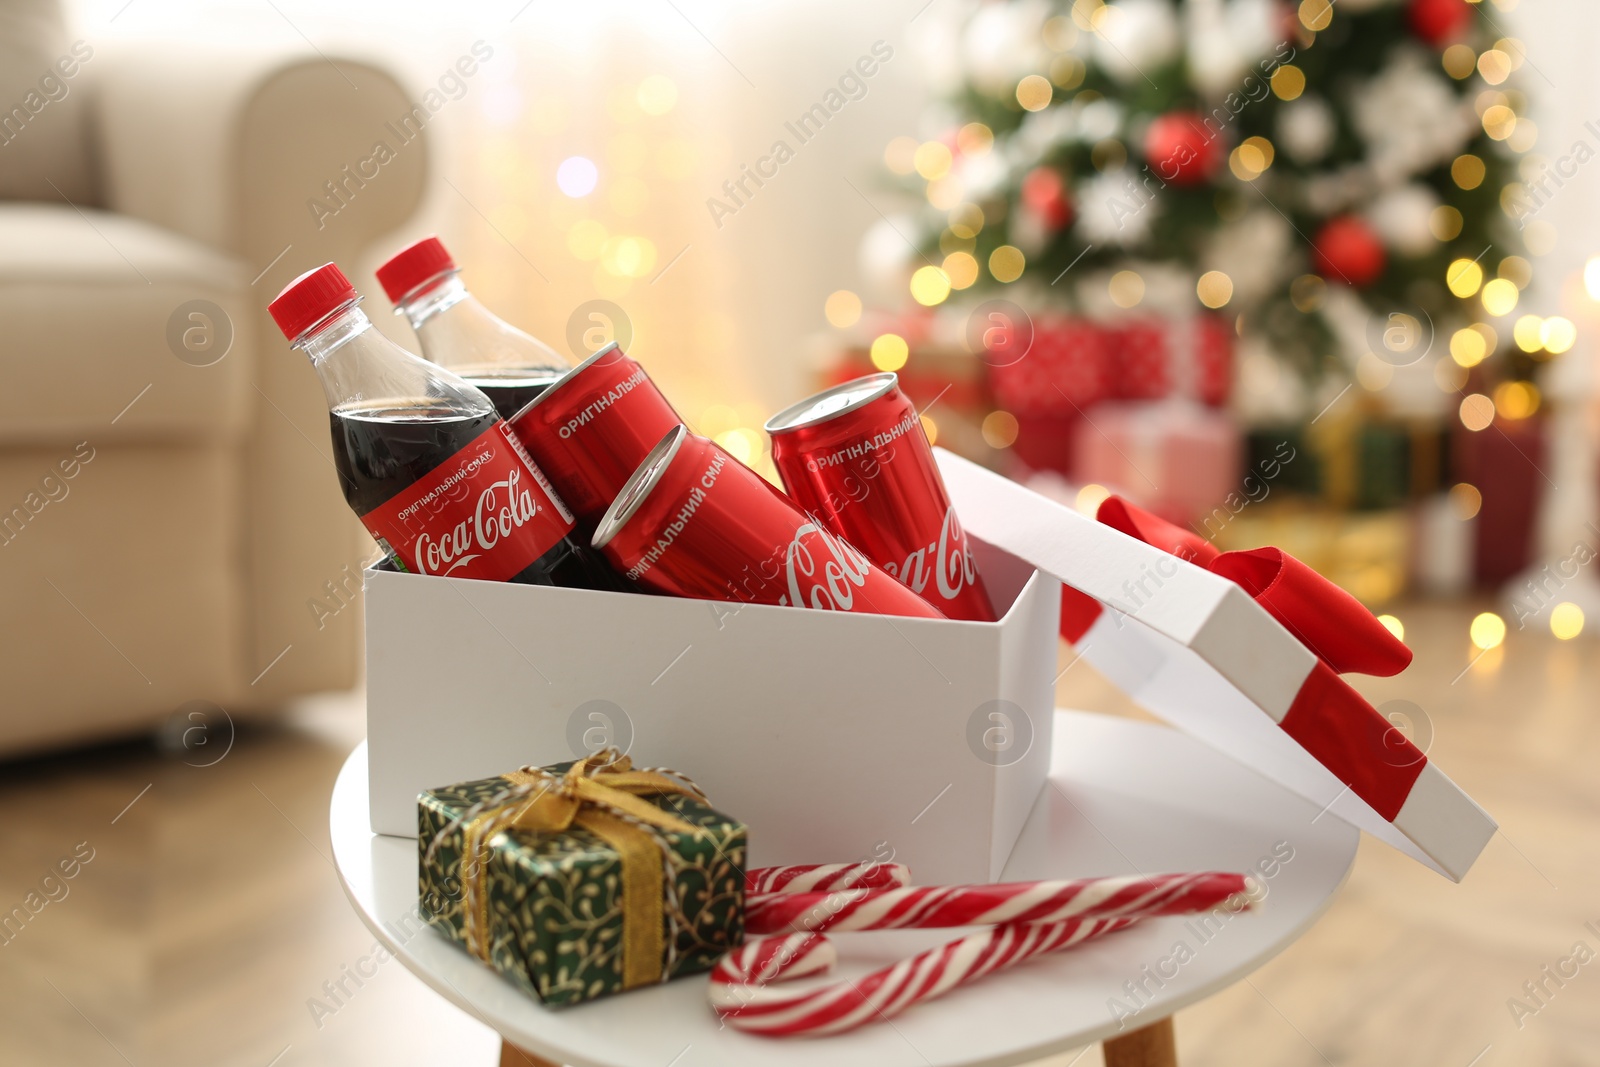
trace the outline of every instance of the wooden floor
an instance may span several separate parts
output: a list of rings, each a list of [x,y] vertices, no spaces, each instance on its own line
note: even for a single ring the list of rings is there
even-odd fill
[[[0,912],[56,896],[0,946],[0,1064],[248,1067],[367,1064],[491,1066],[498,1055],[495,1035],[435,997],[391,960],[356,984],[372,941],[346,904],[329,859],[325,809],[333,778],[362,729],[359,702],[346,698],[312,703],[282,727],[241,729],[227,755],[210,767],[193,754],[165,755],[144,742],[0,767]],[[1430,754],[1500,820],[1503,829],[1464,884],[1453,885],[1382,846],[1366,841],[1352,880],[1325,918],[1295,947],[1242,984],[1178,1016],[1178,1047],[1184,1067],[1351,1065],[1600,1065],[1600,959],[1580,967],[1570,957],[1600,953],[1600,644],[1591,636],[1560,645],[1546,635],[1517,633],[1470,668],[1466,606],[1400,609],[1418,660],[1402,679],[1358,682],[1375,701],[1406,699],[1422,707],[1434,730]],[[1084,664],[1063,676],[1062,700],[1076,706],[1138,715]],[[1101,1064],[1093,1049],[1049,1060],[1052,1066]],[[70,880],[44,881],[62,860],[76,873]],[[1546,986],[1536,1002],[1523,989],[1528,981]],[[1527,1005],[1516,1019],[1507,1003],[1513,997]]]

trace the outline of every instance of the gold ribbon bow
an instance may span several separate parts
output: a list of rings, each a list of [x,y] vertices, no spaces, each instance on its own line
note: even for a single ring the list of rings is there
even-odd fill
[[[704,801],[706,796],[688,779],[668,778],[664,768],[634,769],[630,759],[610,747],[575,763],[562,775],[529,766],[504,776],[512,788],[468,810],[459,821],[463,836],[460,878],[463,889],[464,932],[468,949],[487,962],[490,956],[485,875],[494,836],[508,828],[558,834],[575,826],[593,832],[620,855],[623,926],[621,970],[624,990],[665,980],[664,926],[672,913],[666,909],[670,850],[664,833],[700,834],[700,829],[640,798],[647,796],[680,795]]]

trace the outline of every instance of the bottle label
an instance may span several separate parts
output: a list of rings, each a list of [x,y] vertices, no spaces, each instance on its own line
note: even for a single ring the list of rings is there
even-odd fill
[[[503,581],[518,575],[574,529],[574,520],[503,421],[498,422],[407,489],[361,517],[366,528],[405,570],[428,575]]]

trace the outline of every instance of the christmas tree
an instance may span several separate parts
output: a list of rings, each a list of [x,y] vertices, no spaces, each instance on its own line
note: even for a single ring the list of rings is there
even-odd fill
[[[913,297],[931,306],[962,290],[1009,297],[1029,310],[1060,309],[1094,317],[1136,310],[1170,316],[1212,308],[1279,366],[1299,393],[1270,416],[1307,419],[1325,397],[1374,359],[1392,368],[1445,359],[1431,377],[1448,393],[1465,385],[1467,369],[1504,351],[1514,354],[1510,377],[1527,377],[1530,359],[1512,343],[1511,315],[1531,274],[1520,231],[1538,213],[1539,195],[1516,182],[1517,157],[1536,137],[1523,96],[1509,84],[1524,61],[1523,46],[1502,32],[1494,3],[1462,0],[1132,0],[1018,1],[981,3],[961,29],[939,139],[892,144],[886,159],[930,204],[918,240],[926,266],[910,278]]]

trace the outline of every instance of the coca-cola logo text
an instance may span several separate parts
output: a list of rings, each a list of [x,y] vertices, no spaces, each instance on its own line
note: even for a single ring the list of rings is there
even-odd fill
[[[481,492],[472,517],[442,531],[425,531],[418,537],[415,548],[418,570],[424,574],[447,575],[468,565],[482,553],[492,551],[502,538],[534,519],[539,510],[533,495],[522,482],[520,470],[513,469],[505,479],[492,483]]]
[[[885,570],[920,595],[925,593],[931,572],[938,596],[949,601],[977,580],[977,572],[967,540],[952,506],[947,510],[936,543],[914,550],[901,564],[885,563]],[[932,558],[932,568],[928,567],[930,554]]]
[[[865,586],[871,565],[861,553],[814,522],[809,522],[798,527],[793,539],[784,551],[787,593],[779,598],[779,604],[843,611],[854,610],[855,592]],[[808,542],[808,536],[816,546],[826,550],[826,557],[819,556]]]

